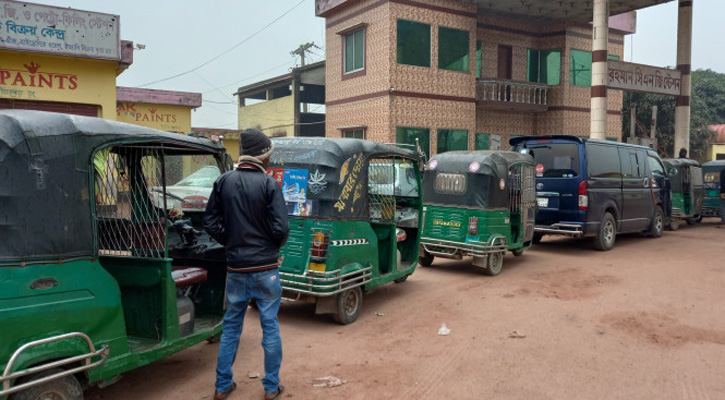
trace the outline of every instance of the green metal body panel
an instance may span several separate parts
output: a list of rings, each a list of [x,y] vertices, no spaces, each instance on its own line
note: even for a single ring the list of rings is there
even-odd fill
[[[424,215],[424,228],[421,241],[440,240],[462,244],[479,243],[490,244],[492,239],[498,237],[505,237],[507,250],[515,250],[529,247],[530,243],[526,244],[523,239],[524,226],[518,218],[512,218],[509,210],[496,210],[474,209],[450,206],[426,205]],[[469,235],[469,220],[473,217],[478,218],[478,224],[477,235]],[[466,252],[461,249],[459,252]]]
[[[284,288],[290,290],[306,288],[306,293],[318,296],[332,296],[344,286],[327,283],[328,287],[311,287],[309,277],[316,275],[316,271],[310,269],[310,263],[324,265],[324,273],[335,273],[329,276],[339,276],[366,270],[364,289],[368,291],[413,272],[417,264],[417,251],[418,245],[417,236],[409,239],[416,242],[404,248],[411,248],[404,258],[411,261],[397,266],[396,227],[391,223],[379,223],[363,221],[330,221],[298,217],[290,217],[290,234],[287,242],[280,252],[284,259],[279,271],[288,278],[282,280]],[[315,259],[311,252],[313,232],[319,230],[329,234],[329,247],[324,259]]]

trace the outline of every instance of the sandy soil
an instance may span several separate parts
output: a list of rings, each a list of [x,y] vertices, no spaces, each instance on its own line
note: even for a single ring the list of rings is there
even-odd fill
[[[419,269],[403,284],[389,284],[365,296],[361,317],[353,325],[339,326],[325,316],[314,316],[314,307],[306,304],[284,304],[279,315],[285,352],[281,375],[287,394],[282,398],[315,399],[725,399],[725,259],[725,230],[715,229],[717,219],[706,219],[698,226],[686,226],[657,240],[636,235],[619,236],[612,252],[593,251],[590,241],[548,237],[518,258],[507,253],[502,274],[489,278],[467,260],[453,261],[437,259],[432,267]],[[86,399],[210,399],[213,389],[217,345],[204,343],[125,375],[121,381],[105,389],[92,389],[86,393]],[[261,333],[256,312],[250,311],[234,369],[239,387],[231,399],[262,399],[263,389],[260,380],[247,377],[250,372],[263,373]],[[314,379],[331,375],[346,382],[339,387],[312,387]],[[440,336],[436,333],[444,322],[452,330],[449,336]]]

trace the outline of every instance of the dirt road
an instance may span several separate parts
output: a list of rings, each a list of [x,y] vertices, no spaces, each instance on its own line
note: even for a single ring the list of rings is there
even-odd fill
[[[590,241],[549,237],[519,258],[507,253],[502,274],[489,278],[467,260],[457,261],[436,260],[431,268],[419,268],[406,283],[388,285],[365,297],[361,316],[353,325],[339,326],[324,316],[315,316],[312,305],[286,303],[279,312],[285,354],[280,378],[287,389],[287,399],[725,399],[725,230],[714,229],[718,220],[708,219],[698,226],[685,226],[658,239],[635,236],[619,236],[612,252],[593,251]],[[128,374],[112,387],[86,392],[87,399],[211,399],[217,345],[204,343]],[[263,373],[261,333],[256,312],[250,310],[234,370],[239,387],[231,399],[261,399],[263,390],[259,379],[248,379],[248,372]],[[346,381],[343,385],[331,388],[312,387],[313,379],[332,375]],[[451,329],[450,336],[440,336],[436,333],[444,322]]]

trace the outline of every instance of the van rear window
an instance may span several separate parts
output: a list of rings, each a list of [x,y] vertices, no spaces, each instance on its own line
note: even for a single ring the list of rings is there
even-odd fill
[[[534,143],[530,142],[525,145],[530,155],[534,158],[536,166],[536,177],[575,177],[579,175],[579,146],[574,143]]]

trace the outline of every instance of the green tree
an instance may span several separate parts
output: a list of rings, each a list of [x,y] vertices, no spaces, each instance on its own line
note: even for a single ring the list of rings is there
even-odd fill
[[[690,150],[689,157],[697,160],[704,161],[707,149],[714,137],[714,132],[707,127],[713,124],[725,123],[725,74],[715,72],[709,69],[693,71],[692,76],[690,137]],[[656,136],[659,149],[667,157],[676,157],[678,149],[674,149],[675,97],[632,92],[624,92],[623,125],[623,136],[629,135],[630,117],[630,106],[636,104],[637,136],[644,136],[651,131],[652,106],[658,105],[657,119]]]

